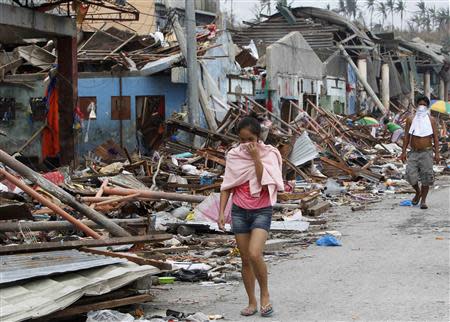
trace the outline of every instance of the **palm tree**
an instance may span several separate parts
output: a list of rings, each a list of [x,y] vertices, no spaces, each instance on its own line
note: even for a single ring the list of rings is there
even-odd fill
[[[433,8],[428,8],[428,9],[427,13],[430,19],[431,27],[433,28],[437,26],[438,24],[438,20],[437,11],[435,7],[431,7]]]
[[[445,27],[450,23],[450,12],[449,8],[445,9],[446,8],[442,8],[438,10],[437,16],[438,24],[440,28]]]
[[[352,17],[353,15],[353,19],[356,19],[357,11],[358,9],[357,4],[357,0],[346,0],[346,11],[349,17]]]
[[[398,0],[397,4],[395,9],[397,13],[400,13],[401,21],[401,25],[400,30],[404,29],[403,28],[403,21],[404,15],[406,8],[406,4],[405,0]]]
[[[422,19],[419,15],[420,14],[415,14],[410,20],[411,25],[416,26],[418,31],[420,31],[420,28],[422,25],[423,24]],[[413,28],[415,29],[411,31],[415,31],[416,28]]]
[[[367,0],[366,3],[366,5],[370,13],[370,27],[372,30],[373,26],[373,13],[375,9],[375,4],[376,4],[375,0]]]
[[[417,8],[418,6],[419,12],[422,16],[425,15],[426,11],[426,6],[425,1],[422,0],[420,1],[416,4]]]
[[[394,29],[394,19],[395,5],[395,1],[393,0],[387,0],[386,3],[386,9],[391,13],[392,21],[392,32]]]
[[[339,0],[338,7],[338,12],[342,14],[346,15],[346,10],[345,1],[343,0]]]
[[[387,17],[387,8],[385,4],[386,3],[380,2],[377,7],[378,14],[382,19],[382,24],[384,25],[385,20]]]

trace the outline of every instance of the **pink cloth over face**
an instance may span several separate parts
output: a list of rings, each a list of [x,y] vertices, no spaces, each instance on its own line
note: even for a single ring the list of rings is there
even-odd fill
[[[261,183],[258,182],[254,163],[252,158],[245,148],[245,144],[241,144],[229,151],[226,157],[226,167],[221,190],[230,190],[240,186],[248,182],[250,190],[250,195],[254,198],[261,198],[262,186],[267,186],[268,193],[270,198],[270,203],[273,207],[277,200],[277,191],[284,191],[284,185],[282,175],[282,158],[277,148],[263,143],[258,143],[258,147],[263,167],[263,171]]]
[[[252,197],[250,190],[250,186],[248,182],[233,189],[233,193],[232,200],[234,204],[241,208],[246,209],[258,209],[265,208],[271,206],[271,202],[269,193],[267,189],[263,189],[260,194],[259,198]]]

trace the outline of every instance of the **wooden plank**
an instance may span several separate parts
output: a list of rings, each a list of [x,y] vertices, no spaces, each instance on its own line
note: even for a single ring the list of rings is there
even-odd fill
[[[89,239],[74,241],[38,243],[34,244],[28,244],[9,246],[0,246],[0,254],[5,254],[33,252],[69,249],[87,247],[97,247],[119,245],[139,243],[143,243],[158,242],[170,239],[174,236],[167,234],[156,234],[154,235],[128,237],[123,237],[103,239],[95,240]]]
[[[198,155],[203,157],[207,159],[215,162],[223,166],[227,165],[226,164],[225,160],[224,160],[209,153],[205,151],[199,150],[195,153]]]
[[[331,204],[327,201],[323,201],[313,206],[307,210],[307,214],[310,216],[318,216],[323,213],[327,211],[331,206]]]
[[[159,248],[155,248],[151,250],[147,251],[141,251],[137,252],[138,255],[146,257],[145,256],[145,255],[150,254],[162,253],[163,254],[169,254],[181,252],[186,252],[192,249],[195,249],[195,247],[191,246],[181,246],[177,247],[171,247]]]
[[[201,188],[193,189],[194,190],[197,192],[201,192],[213,189],[221,188],[220,187],[222,183],[220,182],[216,182],[216,183],[209,185],[199,187]]]
[[[123,298],[96,303],[76,306],[69,307],[48,316],[49,319],[62,318],[73,316],[79,314],[97,310],[108,309],[119,307],[132,304],[152,301],[154,298],[154,296],[150,294],[142,294],[144,295],[139,295]]]
[[[327,158],[325,157],[321,157],[320,159],[324,162],[347,173],[352,176],[354,175],[353,170],[349,167],[343,164]]]
[[[86,252],[98,255],[102,255],[117,258],[123,258],[135,263],[139,265],[150,265],[156,267],[161,270],[169,270],[173,269],[171,264],[158,261],[150,259],[146,259],[141,257],[130,255],[122,253],[116,253],[114,252],[95,249],[89,248],[82,248],[79,250]]]

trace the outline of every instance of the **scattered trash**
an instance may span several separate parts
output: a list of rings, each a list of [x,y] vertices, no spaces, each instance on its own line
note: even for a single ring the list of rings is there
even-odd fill
[[[325,235],[317,240],[316,243],[317,246],[342,246],[341,242],[335,237],[331,235]]]
[[[410,200],[405,200],[400,202],[400,206],[413,206],[412,201]]]
[[[113,322],[134,322],[135,318],[131,315],[129,314],[125,314],[118,311],[110,310],[102,310],[98,311],[94,311],[88,312],[86,322],[106,322],[104,321]]]

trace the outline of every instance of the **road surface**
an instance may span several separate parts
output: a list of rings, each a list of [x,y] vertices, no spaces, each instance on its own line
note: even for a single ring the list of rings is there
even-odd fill
[[[339,230],[342,234],[343,247],[318,247],[314,245],[297,253],[293,258],[269,264],[271,296],[276,313],[272,318],[262,318],[258,316],[247,318],[239,316],[239,311],[247,304],[243,286],[220,286],[206,287],[195,284],[176,283],[169,291],[156,291],[157,298],[153,305],[160,308],[170,308],[185,312],[203,312],[207,314],[223,314],[228,321],[413,321],[450,321],[449,289],[450,285],[449,239],[450,177],[437,181],[437,188],[430,193],[428,210],[399,206],[399,202],[407,197],[406,195],[388,195],[381,203],[373,204],[366,211],[352,212],[346,207],[334,207],[329,215],[329,229]]]

